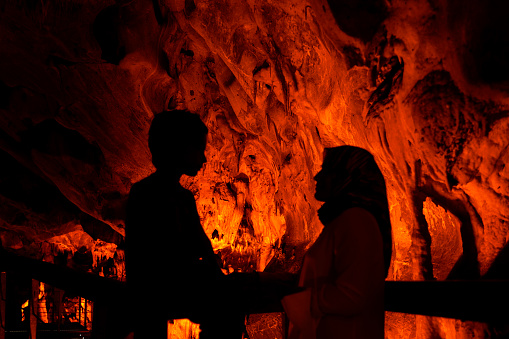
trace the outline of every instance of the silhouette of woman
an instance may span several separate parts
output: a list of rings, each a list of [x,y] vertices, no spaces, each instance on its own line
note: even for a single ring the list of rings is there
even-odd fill
[[[199,338],[240,338],[242,332],[243,318],[237,317],[226,308],[222,310],[219,298],[224,292],[221,283],[224,277],[215,256],[210,241],[202,229],[193,194],[180,185],[179,180],[182,175],[195,176],[207,160],[204,154],[208,130],[198,116],[187,111],[177,110],[163,112],[155,116],[149,131],[149,146],[156,172],[132,186],[128,201],[126,223],[126,271],[128,288],[134,303],[134,338],[159,339],[166,338],[168,319],[187,318],[200,325],[202,332]]]
[[[371,154],[365,150],[350,146],[339,147],[326,149],[321,171],[315,176],[316,186],[315,199],[326,202],[317,213],[324,227],[320,235],[306,253],[300,275],[299,286],[303,287],[304,291],[287,296],[281,300],[290,321],[289,339],[324,339],[329,338],[368,339],[384,338],[384,280],[388,273],[392,251],[391,230],[384,178]]]

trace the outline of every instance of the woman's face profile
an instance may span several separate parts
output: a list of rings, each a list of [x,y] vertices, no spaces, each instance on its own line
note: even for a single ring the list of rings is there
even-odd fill
[[[316,200],[324,202],[331,198],[333,190],[333,181],[334,177],[333,173],[334,173],[331,169],[326,167],[325,161],[322,165],[322,169],[313,177],[316,182],[315,191],[315,198]]]

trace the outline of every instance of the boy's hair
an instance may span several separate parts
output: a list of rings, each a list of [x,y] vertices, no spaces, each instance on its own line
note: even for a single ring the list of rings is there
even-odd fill
[[[148,144],[152,157],[152,162],[157,169],[167,160],[166,158],[171,155],[176,156],[187,146],[199,145],[203,140],[203,136],[207,134],[208,130],[206,126],[201,120],[199,116],[186,110],[174,110],[170,111],[164,111],[155,115],[152,121],[149,131]]]

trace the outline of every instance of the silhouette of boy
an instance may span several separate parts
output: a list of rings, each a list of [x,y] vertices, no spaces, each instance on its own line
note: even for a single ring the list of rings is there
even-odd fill
[[[228,321],[236,317],[225,317],[225,310],[219,311],[222,303],[218,301],[225,289],[221,287],[224,276],[217,262],[210,241],[202,229],[193,194],[180,185],[179,180],[182,175],[195,176],[207,160],[204,154],[208,129],[196,114],[183,110],[161,112],[155,116],[149,131],[149,146],[156,172],[132,186],[128,199],[126,225],[126,264],[127,282],[134,304],[135,338],[166,339],[168,319],[187,318],[200,325],[202,332],[199,338],[239,338],[243,323],[238,321],[233,325]],[[223,318],[220,322],[218,314],[222,314]]]

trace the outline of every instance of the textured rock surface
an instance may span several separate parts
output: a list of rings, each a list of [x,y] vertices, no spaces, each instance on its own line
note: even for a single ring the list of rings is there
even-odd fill
[[[425,279],[506,277],[506,259],[501,255],[508,239],[509,155],[509,106],[508,26],[503,2],[461,1],[324,1],[215,0],[109,1],[5,1],[0,4],[0,225],[2,243],[22,253],[46,258],[56,248],[73,252],[84,246],[92,253],[104,243],[122,244],[124,203],[131,185],[153,171],[146,142],[152,115],[168,107],[185,107],[199,114],[210,129],[207,164],[198,177],[182,180],[194,192],[205,229],[228,266],[296,270],[303,250],[320,232],[312,177],[319,169],[323,147],[347,144],[363,147],[372,152],[386,177],[395,245],[390,279]],[[487,325],[392,314],[388,316],[387,336],[397,338],[490,337]],[[100,266],[103,256],[96,256],[95,265]]]

